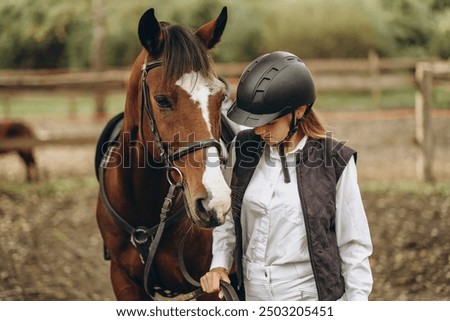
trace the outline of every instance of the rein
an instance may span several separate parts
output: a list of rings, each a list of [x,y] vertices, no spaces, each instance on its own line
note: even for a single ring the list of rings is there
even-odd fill
[[[100,192],[102,201],[105,207],[116,223],[131,236],[130,241],[136,248],[144,265],[144,287],[147,294],[154,300],[156,300],[149,286],[149,280],[151,273],[152,264],[164,229],[180,221],[184,214],[182,206],[175,214],[168,216],[175,201],[176,205],[180,201],[182,194],[177,192],[183,189],[183,176],[180,170],[174,165],[174,161],[188,154],[204,148],[215,147],[221,152],[221,144],[216,139],[210,139],[196,142],[186,147],[182,147],[170,155],[164,145],[157,127],[151,107],[150,102],[150,91],[146,81],[147,76],[150,70],[164,64],[160,59],[147,64],[146,61],[142,67],[142,89],[141,106],[140,127],[142,140],[144,139],[143,124],[143,115],[145,110],[155,142],[159,150],[159,155],[164,163],[167,178],[169,182],[170,186],[161,209],[160,216],[160,223],[150,228],[143,226],[134,227],[124,220],[111,204],[106,193],[105,186],[104,172],[108,162],[112,150],[117,144],[111,145],[101,163],[99,172]],[[204,293],[200,286],[200,283],[194,280],[187,271],[185,266],[183,254],[184,243],[191,226],[182,240],[180,245],[179,258],[181,270],[183,275],[190,284],[200,288],[186,294],[181,294],[182,300],[192,300]],[[231,285],[224,282],[221,288],[227,300],[240,300]],[[178,182],[174,182],[170,177],[170,171],[176,171],[180,177]]]
[[[182,273],[184,277],[190,284],[200,288],[192,292],[197,296],[203,295],[203,291],[199,282],[192,278],[187,269],[185,265],[183,257],[184,247],[185,242],[188,235],[193,226],[192,224],[184,236],[181,242],[179,247],[178,256]],[[220,283],[220,288],[225,297],[226,301],[239,301],[239,297],[230,284],[221,280]]]

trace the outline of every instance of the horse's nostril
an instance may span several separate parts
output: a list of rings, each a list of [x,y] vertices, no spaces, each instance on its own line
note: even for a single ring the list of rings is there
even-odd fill
[[[204,205],[205,199],[197,199],[196,204],[196,208],[198,215],[201,220],[201,224],[206,227],[214,227],[220,225],[219,220],[218,222],[217,214],[216,210],[212,209],[211,210],[207,210]]]
[[[214,214],[210,216],[209,221],[208,227],[215,227],[220,225],[220,224],[217,218],[217,216],[214,212]]]
[[[196,209],[200,212],[205,212],[206,210],[203,204],[203,203],[205,199],[201,198],[196,200]]]

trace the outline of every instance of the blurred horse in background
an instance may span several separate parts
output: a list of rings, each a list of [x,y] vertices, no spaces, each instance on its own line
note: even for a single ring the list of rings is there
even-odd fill
[[[13,149],[0,149],[0,155],[13,152],[16,152],[23,162],[25,166],[26,170],[26,179],[28,182],[37,181],[39,178],[39,173],[36,162],[35,156],[32,148],[17,148]],[[16,139],[25,138],[34,138],[36,137],[33,131],[29,126],[24,123],[20,122],[12,122],[4,121],[0,123],[0,140]]]

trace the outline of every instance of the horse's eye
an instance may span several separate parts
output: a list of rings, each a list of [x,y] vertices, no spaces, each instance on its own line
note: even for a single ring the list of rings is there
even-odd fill
[[[172,108],[172,104],[171,100],[167,96],[161,95],[156,95],[154,98],[157,104],[160,109],[170,109]]]

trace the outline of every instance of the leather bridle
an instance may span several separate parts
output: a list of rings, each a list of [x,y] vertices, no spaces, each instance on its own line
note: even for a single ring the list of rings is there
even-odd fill
[[[210,139],[196,142],[186,147],[182,147],[170,154],[164,144],[159,133],[150,103],[150,89],[147,83],[147,76],[151,70],[164,64],[161,60],[156,60],[149,63],[145,62],[142,67],[142,89],[141,104],[140,127],[142,140],[144,137],[143,127],[144,119],[144,109],[146,114],[155,143],[159,150],[159,156],[164,164],[166,171],[166,175],[170,185],[169,189],[160,212],[160,223],[150,228],[143,226],[134,227],[124,220],[111,204],[105,190],[104,173],[110,155],[112,150],[117,144],[110,146],[101,163],[99,172],[100,192],[102,201],[105,207],[117,224],[131,236],[130,241],[137,249],[144,265],[144,287],[147,294],[154,300],[153,291],[149,287],[150,284],[149,279],[152,272],[152,263],[163,232],[165,228],[172,225],[181,220],[184,214],[183,207],[174,214],[169,216],[173,203],[178,203],[182,194],[177,192],[183,188],[183,177],[182,173],[174,164],[175,161],[188,154],[196,151],[210,147],[216,147],[220,153],[221,149],[221,145],[219,141],[215,139]],[[190,230],[189,228],[181,243],[179,250],[179,257],[182,273],[186,280],[196,287],[201,285],[188,274],[184,263],[183,254],[184,242]],[[222,282],[221,289],[225,296],[226,300],[240,300],[234,290],[229,284]],[[205,293],[200,288],[189,293],[181,295],[184,300],[191,300]],[[170,174],[173,170],[178,173],[178,181],[174,182]]]
[[[182,147],[170,155],[164,145],[158,130],[152,110],[150,102],[150,91],[146,80],[147,76],[151,70],[162,65],[164,63],[160,60],[156,60],[149,63],[144,63],[142,67],[142,79],[141,77],[142,84],[141,113],[140,125],[142,138],[144,138],[143,131],[143,111],[145,110],[155,142],[159,150],[160,155],[166,169],[171,169],[174,167],[173,162],[188,154],[204,148],[212,147],[216,147],[220,153],[221,149],[221,145],[219,141],[215,139],[209,139],[201,141],[198,141],[186,147]]]

